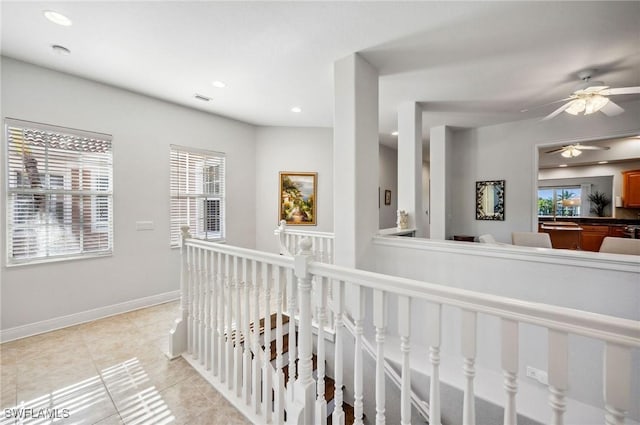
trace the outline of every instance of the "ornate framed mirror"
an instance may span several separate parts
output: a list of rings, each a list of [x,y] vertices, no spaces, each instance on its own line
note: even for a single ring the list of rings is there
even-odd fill
[[[492,181],[476,181],[476,220],[491,220],[504,221],[505,200],[504,196],[505,192],[505,180],[496,180]]]

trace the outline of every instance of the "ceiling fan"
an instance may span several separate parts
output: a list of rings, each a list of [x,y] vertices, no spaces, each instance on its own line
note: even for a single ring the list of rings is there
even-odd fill
[[[577,144],[566,145],[559,148],[544,152],[548,154],[561,153],[562,156],[566,158],[573,158],[579,156],[583,150],[608,150],[611,148],[604,146],[583,145],[579,143],[575,143]]]
[[[631,94],[640,94],[640,87],[629,87],[611,88],[600,81],[591,81],[591,77],[595,70],[585,70],[578,73],[578,77],[583,81],[569,97],[551,103],[567,102],[544,118],[543,121],[549,120],[564,112],[574,115],[582,114],[587,115],[600,111],[608,116],[614,116],[622,113],[625,110],[609,99],[609,96]]]

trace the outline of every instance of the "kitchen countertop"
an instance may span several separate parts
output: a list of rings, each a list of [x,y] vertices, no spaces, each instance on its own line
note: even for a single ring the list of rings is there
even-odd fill
[[[573,222],[581,224],[601,225],[618,226],[622,226],[635,225],[640,226],[640,219],[622,219],[611,217],[556,217],[556,221],[551,217],[539,217],[539,222],[547,224],[547,223],[551,224],[555,221],[568,222]]]

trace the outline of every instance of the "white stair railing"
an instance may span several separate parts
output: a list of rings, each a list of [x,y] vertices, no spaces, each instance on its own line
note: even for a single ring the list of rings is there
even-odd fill
[[[426,332],[430,347],[429,360],[432,366],[430,393],[430,424],[441,424],[439,370],[443,307],[459,310],[462,314],[461,326],[463,362],[459,371],[465,377],[463,412],[464,423],[472,425],[476,422],[474,389],[476,344],[476,319],[478,314],[493,316],[501,321],[502,368],[504,375],[504,424],[515,424],[517,420],[518,331],[521,324],[532,324],[548,330],[549,404],[551,408],[551,424],[563,424],[567,403],[569,334],[604,342],[603,379],[605,412],[603,419],[607,425],[622,425],[631,402],[631,358],[640,346],[640,322],[537,303],[529,302],[326,264],[314,261],[309,240],[302,240],[300,253],[293,258],[191,239],[187,235],[183,242],[182,296],[181,313],[171,334],[170,346],[174,356],[181,355],[238,408],[256,423],[325,423],[326,417],[316,411],[323,408],[322,386],[314,379],[312,363],[311,282],[321,283],[316,295],[316,304],[322,310],[329,285],[333,286],[334,301],[331,308],[336,322],[336,337],[334,363],[335,395],[334,424],[344,424],[347,416],[341,405],[345,398],[355,400],[355,423],[363,422],[363,397],[375,398],[375,423],[388,423],[384,404],[385,380],[377,377],[375,395],[363,390],[362,377],[365,373],[362,352],[365,346],[359,329],[366,328],[365,318],[372,317],[377,334],[376,372],[384,369],[384,351],[394,349],[402,353],[401,368],[401,416],[397,422],[409,423],[411,335],[409,323],[411,306],[425,301],[429,307],[425,313]],[[289,309],[299,313],[298,335],[299,345],[296,352],[295,338],[290,337],[290,367],[294,366],[293,358],[298,358],[298,370],[289,372],[288,394],[283,398],[283,379],[264,357],[272,355],[259,329],[257,318],[264,318],[264,329],[270,327],[270,314],[279,308],[269,303],[269,288],[282,289],[283,275],[290,286],[290,295],[297,286],[297,294],[288,298]],[[347,301],[355,311],[354,322],[356,338],[352,376],[345,376],[343,336]],[[388,301],[394,297],[398,308],[398,329],[385,330]],[[233,366],[241,357],[233,354],[237,344],[242,343],[245,350],[249,342],[252,357],[248,366],[243,356],[243,368]],[[399,335],[401,340],[396,347],[386,342],[384,336],[391,333]],[[284,328],[281,321],[276,320],[275,339],[283,335]],[[343,382],[347,385],[352,397],[343,397]],[[250,285],[250,292],[238,290],[239,285]],[[345,298],[359,292],[357,300]],[[364,296],[366,291],[373,291],[373,297]],[[276,340],[275,347],[279,350],[283,344]],[[234,296],[241,297],[239,309]],[[271,387],[275,396],[271,405]]]
[[[300,245],[302,238],[307,238],[311,241],[311,246],[310,250],[315,260],[324,263],[333,264],[334,242],[334,234],[327,232],[310,231],[304,230],[296,230],[287,226],[285,220],[281,220],[278,227],[274,230],[274,234],[278,237],[280,245],[280,254],[284,255],[293,256]]]

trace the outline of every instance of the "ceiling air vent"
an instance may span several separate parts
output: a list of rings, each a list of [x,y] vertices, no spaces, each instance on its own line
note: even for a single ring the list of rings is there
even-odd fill
[[[200,94],[195,93],[197,94],[194,95],[195,99],[196,99],[207,102],[212,100],[211,98]]]

